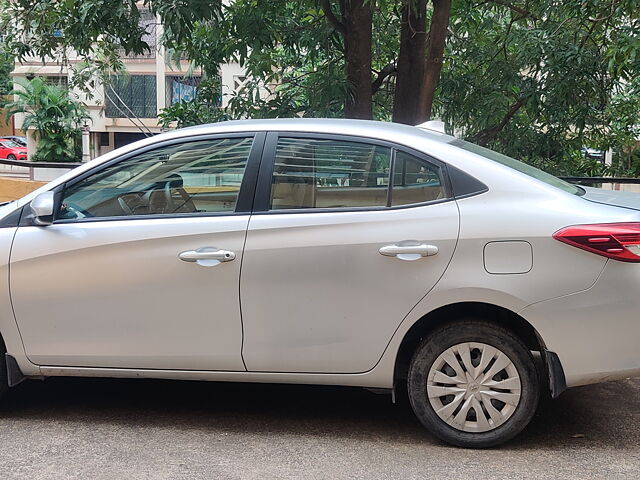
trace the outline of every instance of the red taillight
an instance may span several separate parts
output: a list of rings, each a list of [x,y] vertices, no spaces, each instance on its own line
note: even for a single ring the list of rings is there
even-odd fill
[[[570,226],[562,229],[553,234],[554,238],[567,244],[610,258],[626,262],[640,262],[640,223],[612,223],[610,224],[599,224]]]

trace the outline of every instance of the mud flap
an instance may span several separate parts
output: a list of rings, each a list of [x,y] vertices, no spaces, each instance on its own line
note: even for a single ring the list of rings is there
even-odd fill
[[[19,384],[26,379],[14,357],[7,353],[5,354],[7,373],[7,382],[9,387],[15,386]]]
[[[545,362],[546,364],[549,377],[549,385],[551,397],[555,399],[556,398],[567,389],[565,374],[558,355],[554,352],[543,349]]]

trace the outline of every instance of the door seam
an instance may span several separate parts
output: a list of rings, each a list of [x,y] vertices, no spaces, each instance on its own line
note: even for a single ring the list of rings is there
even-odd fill
[[[244,353],[245,333],[242,308],[242,276],[244,259],[249,230],[251,221],[255,207],[256,196],[260,179],[260,170],[262,167],[264,157],[264,153],[267,137],[270,132],[266,131],[261,145],[259,163],[256,175],[256,181],[254,187],[251,209],[245,231],[245,236],[242,249],[242,253],[240,263],[238,287],[238,302],[240,315],[241,337],[241,344],[240,355],[245,371],[249,372],[244,357]]]

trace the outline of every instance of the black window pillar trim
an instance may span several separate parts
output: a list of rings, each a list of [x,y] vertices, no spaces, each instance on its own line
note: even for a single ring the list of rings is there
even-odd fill
[[[272,180],[275,163],[276,152],[277,144],[279,136],[279,132],[268,132],[264,144],[255,193],[255,197],[253,207],[253,212],[266,212],[270,210],[271,206],[271,198]]]
[[[236,213],[245,213],[249,214],[253,211],[256,196],[255,193],[258,182],[258,177],[261,166],[261,159],[263,156],[267,134],[266,132],[256,132],[254,138],[243,176],[235,210]]]

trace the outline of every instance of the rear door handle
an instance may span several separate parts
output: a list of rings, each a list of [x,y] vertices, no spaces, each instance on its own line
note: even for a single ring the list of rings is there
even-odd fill
[[[196,250],[190,250],[182,252],[178,255],[179,259],[188,262],[193,262],[203,266],[213,266],[223,262],[228,262],[233,260],[237,257],[234,252],[213,247],[204,247]]]
[[[395,257],[404,260],[416,260],[423,257],[432,256],[436,255],[438,252],[438,247],[436,246],[422,243],[424,244],[403,245],[399,244],[386,245],[380,248],[379,253],[385,256]]]

